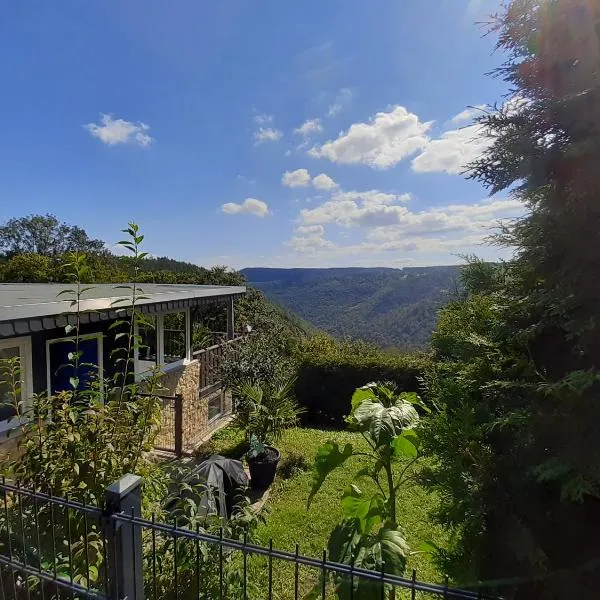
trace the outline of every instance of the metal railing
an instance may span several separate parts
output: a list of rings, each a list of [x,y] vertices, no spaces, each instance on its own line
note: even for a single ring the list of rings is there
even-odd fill
[[[219,384],[218,370],[224,355],[243,340],[246,336],[239,336],[232,339],[219,338],[218,343],[203,349],[194,352],[192,357],[200,362],[200,391],[201,391]]]
[[[141,517],[141,477],[126,475],[106,489],[104,509],[0,481],[3,509],[0,513],[0,596],[1,600],[59,600],[63,598],[79,598],[99,600],[194,600],[231,598],[249,600],[256,597],[283,600],[298,600],[310,593],[313,598],[345,598],[358,600],[366,595],[378,597],[422,599],[438,598],[471,600],[493,598],[480,591],[467,590],[419,581],[414,570],[409,578],[329,561],[325,550],[319,559],[301,555],[297,544],[294,552],[275,549],[271,540],[268,546],[249,543],[245,534],[238,539],[224,537],[222,528],[217,535],[203,531],[197,525],[195,530]]]

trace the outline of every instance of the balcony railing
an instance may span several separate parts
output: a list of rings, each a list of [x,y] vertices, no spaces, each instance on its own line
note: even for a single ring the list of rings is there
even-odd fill
[[[199,384],[196,392],[185,396],[181,394],[170,394],[158,395],[162,403],[161,425],[159,433],[155,441],[155,449],[180,456],[191,451],[209,437],[211,432],[231,414],[231,402],[223,389],[219,380],[219,368],[225,354],[233,351],[235,357],[235,349],[245,337],[241,336],[228,340],[225,334],[215,333],[213,339],[218,342],[206,348],[193,352],[193,359],[199,362]],[[209,403],[219,403],[220,419],[210,419],[208,407]]]

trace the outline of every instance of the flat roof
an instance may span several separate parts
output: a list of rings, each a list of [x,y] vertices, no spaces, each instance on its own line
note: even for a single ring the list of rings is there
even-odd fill
[[[70,302],[72,295],[60,293],[74,288],[73,284],[2,283],[0,287],[0,323],[10,322],[56,316],[74,312],[75,307]],[[160,309],[174,309],[205,304],[209,299],[224,300],[229,297],[246,293],[246,286],[227,286],[137,283],[138,293],[142,298],[136,301],[136,306],[146,312],[154,305],[161,305]],[[91,288],[84,291],[80,305],[80,311],[107,311],[113,313],[131,308],[131,290],[123,288],[132,284],[82,284],[82,288]]]

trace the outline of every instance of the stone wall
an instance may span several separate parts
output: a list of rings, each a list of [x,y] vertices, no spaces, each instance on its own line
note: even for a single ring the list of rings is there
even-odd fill
[[[229,420],[232,407],[231,394],[218,389],[199,397],[200,381],[200,370],[201,366],[198,361],[194,361],[189,364],[166,371],[161,380],[161,386],[165,395],[182,395],[182,415],[183,451],[187,453],[191,452],[200,444],[207,440],[212,432],[220,427]],[[156,446],[162,449],[175,448],[174,434],[175,402],[171,400],[164,400],[161,431],[157,439]],[[222,417],[208,422],[208,402],[217,395],[222,395],[224,413]]]

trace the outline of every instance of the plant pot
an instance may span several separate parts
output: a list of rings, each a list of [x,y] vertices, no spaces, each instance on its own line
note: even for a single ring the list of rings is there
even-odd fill
[[[256,490],[265,490],[273,483],[278,463],[280,459],[280,453],[276,448],[269,446],[265,446],[265,453],[257,457],[247,457],[250,474],[250,479],[251,487]]]

